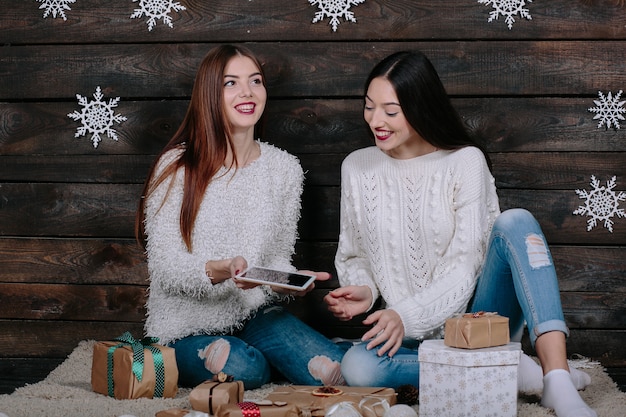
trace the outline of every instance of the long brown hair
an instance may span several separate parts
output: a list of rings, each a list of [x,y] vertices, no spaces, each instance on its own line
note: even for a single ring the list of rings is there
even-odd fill
[[[185,175],[184,180],[183,199],[180,214],[180,228],[182,237],[189,252],[193,251],[191,238],[196,218],[207,187],[226,159],[229,148],[233,153],[233,161],[237,161],[232,140],[230,126],[224,111],[223,95],[225,67],[234,56],[243,56],[251,59],[259,69],[264,86],[265,80],[261,63],[250,50],[242,46],[228,45],[221,45],[208,52],[202,61],[196,75],[190,102],[185,116],[179,128],[155,160],[144,185],[135,220],[135,232],[138,242],[145,247],[145,205],[147,197],[162,183],[168,178],[173,178],[180,168],[184,168]],[[159,161],[164,154],[176,147],[182,150],[181,157],[169,164],[155,179],[155,171]]]

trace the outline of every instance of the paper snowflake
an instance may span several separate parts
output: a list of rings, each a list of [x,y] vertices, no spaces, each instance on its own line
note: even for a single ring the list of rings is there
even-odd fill
[[[177,11],[186,10],[186,7],[177,2],[170,0],[133,0],[133,2],[139,2],[140,9],[135,9],[133,15],[132,13],[131,18],[140,18],[145,15],[149,18],[147,22],[149,32],[155,26],[158,19],[162,19],[164,24],[166,24],[171,28],[173,28],[172,20],[169,14],[172,10]]]
[[[592,118],[595,120],[600,119],[597,127],[599,128],[604,124],[606,125],[606,129],[610,128],[612,124],[615,129],[620,129],[619,120],[626,120],[622,114],[626,112],[626,110],[623,106],[626,101],[619,101],[621,95],[623,91],[621,90],[613,97],[610,90],[605,98],[604,94],[599,90],[599,96],[600,100],[593,100],[597,107],[590,107],[588,111],[597,114]]]
[[[109,99],[108,103],[102,100],[103,95],[99,86],[98,86],[93,96],[95,100],[90,101],[79,94],[76,95],[79,104],[83,107],[81,112],[75,111],[67,115],[75,121],[79,121],[83,124],[76,131],[75,137],[84,136],[87,132],[92,134],[91,141],[95,149],[98,145],[101,140],[100,134],[105,134],[110,138],[117,141],[118,139],[116,131],[112,127],[114,123],[119,123],[128,119],[125,117],[114,113],[114,109],[121,98]]]
[[[332,27],[334,33],[340,23],[339,18],[343,17],[345,21],[350,21],[356,24],[356,19],[353,12],[349,11],[350,7],[363,3],[366,0],[309,0],[310,5],[317,5],[321,11],[316,12],[315,16],[311,23],[316,23],[322,20],[326,17],[330,17],[331,19],[329,23]]]
[[[77,0],[36,0],[41,3],[42,3],[39,9],[45,9],[43,16],[45,19],[51,12],[54,19],[57,17],[57,14],[65,20],[68,20],[64,12],[66,10],[72,10],[67,4],[73,4]]]
[[[587,222],[587,231],[591,230],[597,225],[598,221],[604,221],[604,227],[613,232],[613,222],[611,218],[616,217],[621,218],[626,216],[625,210],[619,208],[619,201],[626,201],[626,193],[622,192],[617,193],[613,190],[616,184],[616,176],[614,176],[608,181],[606,186],[600,186],[600,181],[592,174],[590,184],[594,188],[590,191],[577,189],[575,191],[581,199],[585,199],[585,204],[580,206],[572,214],[591,217]]]
[[[520,17],[525,18],[528,20],[533,20],[528,10],[530,9],[524,8],[527,2],[531,4],[532,0],[478,0],[478,3],[489,5],[491,4],[494,10],[490,12],[490,16],[488,20],[489,23],[498,19],[499,15],[506,16],[505,21],[507,24],[510,31],[515,20],[514,16],[519,13]]]

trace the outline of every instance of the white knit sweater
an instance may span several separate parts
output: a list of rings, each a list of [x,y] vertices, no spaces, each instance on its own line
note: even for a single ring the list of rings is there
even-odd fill
[[[222,168],[210,184],[199,210],[192,236],[192,253],[188,253],[180,232],[179,219],[182,197],[184,170],[178,170],[174,184],[162,206],[170,181],[166,180],[147,200],[145,225],[147,236],[147,250],[150,285],[147,306],[146,335],[159,338],[162,344],[194,334],[222,334],[240,328],[243,322],[261,306],[271,301],[274,296],[267,287],[258,287],[245,291],[237,288],[231,279],[213,286],[205,274],[205,263],[209,260],[219,260],[241,255],[249,264],[286,270],[294,270],[291,262],[297,235],[297,224],[300,214],[300,201],[304,176],[297,157],[266,143],[260,142],[261,156],[249,165],[236,171]],[[171,161],[180,155],[181,150],[173,150],[163,156],[157,169],[157,174]]]
[[[388,307],[398,312],[403,322],[406,336],[416,338],[432,337],[439,332],[446,319],[465,310],[475,287],[476,278],[484,260],[486,245],[494,220],[500,212],[494,181],[481,151],[473,146],[454,151],[440,150],[426,155],[406,160],[394,159],[374,146],[352,152],[342,164],[341,229],[335,262],[340,285],[369,285],[375,300],[380,294]]]

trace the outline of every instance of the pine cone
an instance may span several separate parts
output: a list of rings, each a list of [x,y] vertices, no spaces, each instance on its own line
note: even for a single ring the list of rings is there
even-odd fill
[[[417,387],[410,384],[406,384],[398,387],[396,391],[397,395],[397,404],[405,404],[410,406],[414,405],[418,403],[419,395],[419,391]]]

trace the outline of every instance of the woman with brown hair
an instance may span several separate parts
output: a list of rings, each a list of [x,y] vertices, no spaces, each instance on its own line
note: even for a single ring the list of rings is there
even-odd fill
[[[267,95],[262,65],[246,47],[223,45],[212,49],[203,60],[197,73],[189,107],[180,127],[158,157],[147,178],[136,219],[136,231],[147,251],[150,286],[147,308],[146,333],[175,348],[181,386],[195,386],[222,371],[243,381],[247,390],[269,382],[271,366],[293,383],[311,385],[339,384],[343,382],[339,364],[344,351],[275,303],[286,296],[273,288],[245,283],[233,277],[250,265],[294,272],[291,261],[296,241],[304,174],[296,157],[256,138],[256,127],[264,111]],[[328,273],[316,273],[318,279],[329,279]]]

